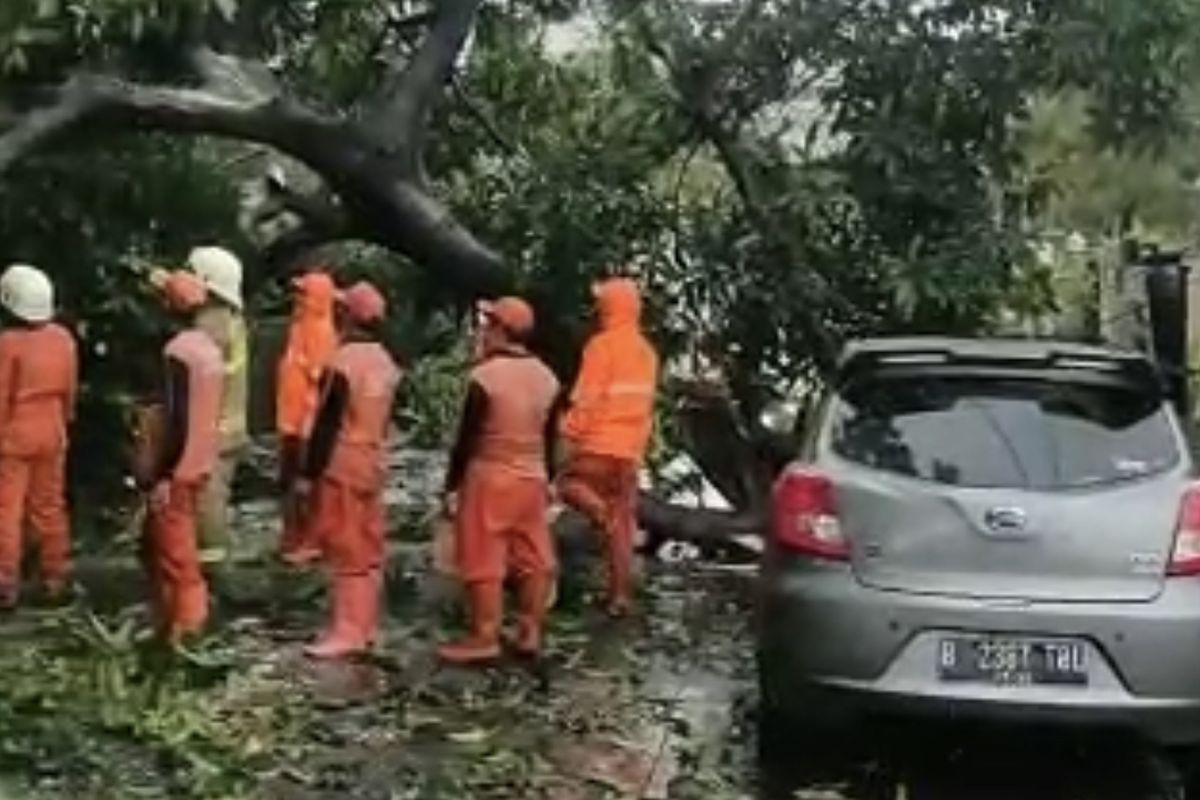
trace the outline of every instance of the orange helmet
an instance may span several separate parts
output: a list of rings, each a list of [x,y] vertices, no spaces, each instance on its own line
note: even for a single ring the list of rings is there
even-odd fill
[[[168,307],[175,311],[184,312],[193,311],[204,305],[208,298],[208,291],[201,278],[190,272],[177,270],[171,272],[157,271],[152,277],[152,281],[162,294],[164,300]]]
[[[501,327],[510,334],[517,337],[525,337],[532,333],[536,323],[534,311],[526,301],[518,297],[508,296],[492,301],[484,301],[479,304],[479,310],[485,317],[494,321]]]
[[[386,315],[386,301],[380,292],[371,284],[361,280],[340,294],[339,299],[353,321],[360,324],[365,324],[382,320]]]

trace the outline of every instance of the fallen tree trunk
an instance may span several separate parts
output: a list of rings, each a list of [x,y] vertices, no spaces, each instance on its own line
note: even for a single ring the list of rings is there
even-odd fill
[[[664,541],[681,541],[695,544],[703,550],[726,545],[735,537],[762,537],[767,523],[766,514],[759,510],[739,511],[724,511],[674,505],[648,492],[642,492],[639,498],[638,513],[638,523],[647,533],[646,549],[656,550]]]
[[[673,412],[679,416],[684,440],[681,444],[703,475],[734,509],[697,508],[692,504],[673,503],[655,492],[643,492],[639,498],[638,522],[648,535],[647,548],[655,549],[665,541],[677,541],[693,543],[707,550],[738,537],[761,537],[766,530],[768,502],[771,484],[781,462],[760,440],[752,426],[742,419],[736,403],[722,387],[702,381],[679,381],[667,388],[678,397]]]

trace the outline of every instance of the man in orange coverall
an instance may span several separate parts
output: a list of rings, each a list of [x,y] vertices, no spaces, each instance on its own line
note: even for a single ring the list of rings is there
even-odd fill
[[[324,271],[312,270],[293,280],[295,303],[285,351],[279,364],[277,384],[277,428],[280,439],[280,482],[284,499],[283,530],[280,546],[282,559],[294,566],[303,566],[320,558],[320,546],[314,537],[311,526],[299,511],[293,490],[303,464],[305,448],[317,412],[321,378],[337,347],[334,313],[336,289],[333,279]]]
[[[56,602],[66,598],[70,568],[70,529],[64,494],[64,468],[68,439],[68,428],[73,419],[77,387],[77,358],[75,342],[66,330],[52,321],[54,313],[53,285],[41,271],[25,265],[13,265],[0,278],[0,303],[7,318],[4,332],[0,336],[0,460],[0,610],[14,609],[18,600],[24,527],[27,521],[40,543],[41,579],[46,600]]]
[[[178,271],[170,273],[156,273],[154,279],[169,310],[185,322],[186,327],[167,343],[164,352],[166,377],[164,389],[165,428],[158,466],[142,487],[149,495],[144,551],[152,584],[160,634],[168,643],[177,644],[186,636],[201,632],[208,615],[208,591],[201,569],[197,540],[198,502],[205,483],[216,467],[220,451],[220,418],[225,364],[219,345],[196,325],[196,317],[207,301],[207,290],[199,278],[188,272]]]
[[[617,277],[597,284],[593,290],[601,328],[585,347],[581,367],[562,426],[568,455],[558,487],[563,500],[586,516],[604,536],[607,567],[606,610],[616,618],[628,614],[632,605],[632,570],[633,540],[636,527],[637,473],[651,436],[658,363],[656,352],[640,330],[641,298],[634,281]]]
[[[386,474],[386,443],[396,392],[403,374],[380,342],[380,326],[386,315],[385,300],[372,285],[359,282],[340,296],[338,319],[343,341],[333,358],[323,382],[322,399],[296,492],[302,500],[311,497],[317,515],[312,527],[322,545],[332,575],[330,624],[305,653],[314,658],[340,658],[366,650],[377,633],[382,568],[385,555],[385,526],[382,496]]]
[[[499,656],[504,576],[510,567],[517,576],[519,600],[515,649],[520,656],[536,657],[541,651],[543,621],[557,566],[547,520],[550,468],[553,451],[559,383],[550,370],[527,350],[526,343],[534,330],[534,312],[523,300],[510,297],[482,304],[481,359],[471,371],[469,389],[445,485],[448,508],[454,508],[458,573],[467,591],[472,631],[465,639],[440,647],[439,658],[449,663],[466,665],[493,660]]]

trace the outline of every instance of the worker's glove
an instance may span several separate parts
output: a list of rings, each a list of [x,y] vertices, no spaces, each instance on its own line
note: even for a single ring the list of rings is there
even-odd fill
[[[170,504],[171,500],[171,488],[169,480],[161,480],[152,487],[148,495],[148,500],[149,506],[153,511],[162,513]]]

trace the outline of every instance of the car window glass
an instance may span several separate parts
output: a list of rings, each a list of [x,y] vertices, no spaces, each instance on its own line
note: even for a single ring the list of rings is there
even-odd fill
[[[833,447],[840,456],[870,467],[925,480],[966,487],[1076,488],[1122,481],[1157,472],[1174,465],[1178,455],[1172,428],[1156,397],[1120,388],[1026,380],[912,377],[865,382],[846,394],[834,424]]]

